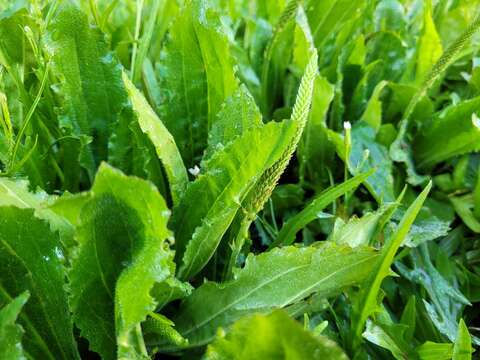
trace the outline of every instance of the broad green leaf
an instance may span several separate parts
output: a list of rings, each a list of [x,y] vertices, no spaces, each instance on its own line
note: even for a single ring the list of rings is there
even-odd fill
[[[363,330],[364,325],[368,317],[372,315],[377,309],[377,300],[381,285],[385,277],[390,276],[390,268],[396,253],[400,247],[408,233],[430,190],[432,185],[431,181],[410,206],[404,215],[394,234],[388,240],[382,249],[379,257],[371,272],[354,301],[352,316],[351,321],[353,331],[352,338],[353,349],[357,349],[359,338]]]
[[[210,0],[188,1],[172,24],[169,33],[160,61],[159,75],[161,87],[164,91],[164,102],[159,109],[160,117],[173,136],[179,148],[187,167],[192,167],[198,160],[207,144],[207,134],[216,120],[216,116],[225,100],[234,93],[238,86],[238,82],[235,77],[232,59],[229,48],[228,32]]]
[[[362,174],[356,176],[339,185],[329,188],[315,198],[300,212],[285,223],[281,229],[276,239],[271,245],[271,247],[282,245],[289,245],[294,242],[296,233],[312,221],[316,219],[323,209],[342,195],[353,190],[365,181],[368,177],[372,175],[372,171]]]
[[[147,314],[155,309],[156,304],[150,293],[155,283],[161,282],[172,275],[172,254],[165,239],[171,235],[166,226],[170,213],[164,201],[152,184],[140,179],[127,176],[103,163],[96,176],[94,184],[90,192],[91,197],[82,207],[76,237],[79,244],[78,254],[73,260],[70,276],[71,304],[75,321],[83,336],[89,341],[91,349],[98,352],[106,359],[114,359],[117,352],[116,337],[118,342],[118,359],[144,358],[147,356],[142,336],[139,332],[139,323],[146,319]]]
[[[216,150],[220,150],[236,138],[251,129],[258,128],[263,124],[260,112],[253,98],[250,94],[245,86],[241,85],[225,102],[217,115],[217,119],[214,123],[208,135],[208,147],[202,159],[203,162],[210,158]]]
[[[302,328],[300,324],[281,311],[275,311],[268,315],[254,315],[243,317],[233,325],[226,335],[219,334],[213,343],[209,345],[203,359],[208,360],[266,360],[287,359],[295,360],[306,359],[326,359],[347,360],[346,356],[343,352],[334,342],[323,336],[316,336]]]
[[[64,136],[72,136],[80,139],[80,150],[74,146],[67,146],[63,148],[65,159],[80,160],[80,164],[87,172],[91,181],[94,176],[94,172],[100,161],[107,159],[108,149],[108,143],[112,127],[118,122],[119,115],[127,100],[127,95],[123,86],[120,66],[109,51],[103,34],[89,25],[87,15],[71,3],[67,2],[60,6],[48,27],[44,40],[45,49],[51,59],[53,74],[59,83],[54,88],[60,99],[60,114],[58,120]],[[77,190],[80,173],[77,162],[70,161],[62,165],[65,170],[65,185],[67,189]],[[93,140],[89,145],[88,138]]]
[[[454,344],[452,358],[452,360],[472,360],[472,352],[471,337],[469,333],[468,329],[463,319],[460,319],[459,326],[458,324],[457,338]]]
[[[24,334],[24,329],[15,323],[22,309],[29,297],[29,292],[26,291],[1,307],[0,308],[0,358],[7,360],[24,360],[26,359],[23,348],[21,344],[21,339]]]
[[[457,105],[452,105],[440,113],[436,114],[434,118],[424,125],[414,140],[413,146],[415,157],[419,167],[428,168],[454,156],[480,150],[480,120],[477,115],[480,110],[480,96],[469,100],[463,101]]]
[[[162,162],[167,174],[174,204],[177,204],[185,191],[188,181],[187,173],[180,154],[173,138],[161,121],[157,116],[143,96],[132,83],[123,72],[123,80],[131,102],[133,109],[136,114],[140,128],[148,137],[154,145],[158,156]]]
[[[453,348],[452,344],[448,343],[436,343],[428,341],[417,347],[416,351],[420,359],[421,360],[448,360],[452,359],[452,352]]]
[[[176,257],[181,263],[178,273],[181,279],[188,279],[200,271],[214,253],[223,235],[227,230],[247,193],[258,180],[263,172],[275,162],[283,154],[283,144],[288,143],[296,130],[293,122],[289,121],[281,123],[272,122],[260,128],[249,130],[225,147],[222,151],[218,151],[205,163],[200,176],[188,188],[178,207],[175,208],[172,220],[172,226],[175,231],[176,243]]]
[[[376,253],[369,248],[361,247],[354,249],[344,246],[320,243],[315,246],[303,248],[291,247],[277,248],[257,256],[249,255],[244,268],[235,271],[233,280],[221,284],[206,282],[185,299],[177,316],[173,319],[180,334],[188,339],[191,347],[200,346],[212,340],[216,330],[220,326],[225,328],[240,317],[247,314],[257,312],[265,313],[277,308],[282,308],[302,300],[315,293],[325,297],[332,295],[353,284],[357,284],[366,278],[377,258]]]
[[[30,291],[30,299],[24,306],[20,316],[19,321],[25,332],[22,343],[25,350],[33,359],[79,359],[73,334],[73,328],[65,290],[65,283],[66,273],[63,266],[64,258],[58,233],[51,231],[48,223],[35,217],[33,209],[24,209],[2,206],[0,210],[0,296],[2,303],[9,302],[20,293],[26,290]]]
[[[351,133],[352,142],[352,146],[348,163],[349,170],[352,176],[372,169],[376,169],[374,173],[366,180],[365,185],[375,199],[380,204],[387,202],[393,202],[395,198],[394,191],[393,164],[389,156],[388,149],[375,141],[375,129],[364,122],[359,122],[353,126]]]

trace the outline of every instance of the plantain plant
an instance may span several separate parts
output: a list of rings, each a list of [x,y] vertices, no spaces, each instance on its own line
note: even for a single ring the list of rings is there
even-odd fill
[[[470,359],[480,342],[478,335],[480,205],[480,60],[480,6],[473,1],[389,0],[279,0],[0,0],[0,359],[236,359],[240,360],[299,359]]]

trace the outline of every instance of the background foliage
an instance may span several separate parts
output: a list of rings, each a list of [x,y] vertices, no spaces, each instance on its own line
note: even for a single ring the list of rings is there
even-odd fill
[[[105,359],[137,359],[180,357],[187,359],[469,359],[479,343],[480,259],[480,54],[480,4],[465,0],[275,0],[0,0],[0,359],[75,359],[99,356]]]

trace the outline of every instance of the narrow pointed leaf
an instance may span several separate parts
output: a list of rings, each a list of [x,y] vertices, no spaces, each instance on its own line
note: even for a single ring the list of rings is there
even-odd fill
[[[471,342],[472,342],[470,334],[466,325],[463,319],[460,319],[459,326],[458,324],[457,338],[454,344],[452,358],[452,360],[472,360],[472,347]]]
[[[402,244],[406,237],[432,186],[431,181],[410,206],[404,215],[396,231],[383,247],[381,253],[373,270],[363,285],[354,303],[352,318],[352,328],[354,332],[352,340],[354,349],[358,344],[357,342],[360,337],[368,317],[376,311],[377,307],[377,299],[383,279],[390,275],[390,267],[393,262],[395,254]]]
[[[174,139],[162,122],[157,116],[144,97],[123,72],[123,80],[131,101],[133,109],[137,116],[138,122],[142,131],[146,134],[153,144],[160,159],[166,171],[170,186],[172,196],[174,204],[178,204],[185,191],[188,181],[187,173],[182,159]]]

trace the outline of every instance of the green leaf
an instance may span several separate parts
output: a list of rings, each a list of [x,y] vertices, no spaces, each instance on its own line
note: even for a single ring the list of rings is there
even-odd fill
[[[473,211],[475,204],[473,196],[470,194],[462,196],[453,196],[449,198],[457,214],[469,229],[476,233],[480,233],[480,222],[475,216]]]
[[[227,327],[241,316],[256,312],[266,313],[276,308],[282,308],[300,301],[315,293],[325,297],[335,294],[347,287],[363,281],[367,276],[377,258],[376,253],[369,248],[361,247],[354,249],[344,246],[320,243],[315,246],[303,248],[291,247],[277,248],[257,256],[249,255],[244,268],[236,270],[233,280],[221,284],[206,282],[185,299],[177,316],[173,319],[179,332],[189,340],[189,346],[200,346],[211,341],[218,326]],[[163,350],[173,350],[173,348],[159,347]]]
[[[109,51],[103,34],[89,25],[87,15],[69,2],[68,2],[59,6],[58,11],[49,25],[44,40],[45,50],[51,58],[52,66],[52,72],[58,80],[59,84],[55,86],[56,91],[61,99],[60,106],[59,124],[64,136],[69,135],[82,139],[89,138],[94,140],[89,144],[84,142],[79,150],[69,146],[64,147],[65,157],[68,160],[68,152],[74,152],[72,156],[80,157],[80,164],[88,173],[90,180],[94,178],[94,172],[100,161],[107,159],[108,145],[111,129],[118,120],[119,115],[127,100],[127,96],[122,82],[120,66]],[[62,165],[66,170],[65,187],[73,190],[77,189],[80,170],[77,163],[71,161]]]
[[[193,288],[188,282],[183,282],[174,277],[171,277],[159,283],[155,284],[154,288],[152,289],[151,293],[157,303],[157,310],[159,310],[172,301],[185,298],[187,296],[192,292]],[[174,273],[174,267],[171,272]]]
[[[463,319],[460,319],[458,327],[457,336],[453,349],[452,360],[472,360],[472,352],[473,352],[471,343],[472,341],[467,327]]]
[[[249,130],[229,144],[221,151],[217,151],[209,161],[205,163],[200,176],[188,188],[179,206],[175,208],[172,223],[176,238],[176,257],[181,263],[178,274],[181,279],[188,279],[200,271],[214,253],[223,235],[227,230],[247,193],[258,180],[263,172],[269,167],[282,155],[284,144],[288,144],[296,129],[292,121],[280,123],[272,122],[257,129]]]
[[[453,348],[452,344],[448,343],[436,343],[428,341],[420,345],[416,350],[418,355],[421,360],[448,360],[452,359],[452,352]]]
[[[275,311],[269,315],[254,315],[243,317],[233,325],[226,335],[219,334],[212,344],[208,345],[204,360],[242,360],[246,359],[253,360],[299,359],[327,359],[346,360],[347,356],[343,352],[334,342],[323,336],[315,336],[311,333],[304,330],[300,324],[281,311]]]
[[[480,96],[470,100],[466,100],[456,105],[452,105],[443,111],[435,115],[433,119],[424,125],[414,140],[413,147],[415,158],[419,167],[428,168],[454,156],[480,150],[480,120],[477,115],[480,110]]]
[[[317,68],[318,56],[315,48],[311,48],[310,56],[300,83],[297,95],[290,119],[290,122],[284,120],[284,123],[291,123],[294,128],[289,136],[288,140],[279,145],[275,150],[281,152],[279,157],[275,158],[275,162],[269,167],[264,170],[260,178],[249,192],[242,204],[244,212],[236,217],[232,230],[235,237],[230,245],[232,249],[231,255],[227,265],[225,278],[229,278],[248,234],[248,229],[258,213],[262,210],[265,204],[270,197],[281,176],[285,170],[301,138],[307,122],[311,105],[315,78],[317,73]]]
[[[309,21],[316,46],[319,47],[327,40],[329,35],[339,29],[343,23],[350,19],[358,11],[360,11],[366,2],[363,0],[357,1],[339,0],[317,1],[308,1],[308,5],[306,7]]]
[[[208,135],[208,147],[202,159],[203,163],[213,155],[215,151],[220,150],[236,138],[240,136],[248,130],[261,127],[263,124],[260,112],[253,98],[250,94],[245,86],[241,85],[232,96],[227,99],[220,110],[217,115],[217,119],[214,123]]]
[[[434,21],[432,17],[432,9],[431,0],[425,2],[423,22],[423,27],[417,43],[416,53],[412,60],[412,64],[414,71],[412,78],[414,84],[420,86],[424,81],[436,62],[442,55],[443,50],[441,40],[437,32]]]
[[[409,344],[403,339],[406,326],[401,324],[396,324],[390,323],[390,324],[379,322],[375,322],[367,320],[365,332],[362,334],[365,339],[377,345],[390,351],[394,358],[400,360],[412,358],[409,354]]]
[[[229,48],[228,31],[222,23],[212,1],[207,0],[187,1],[170,28],[169,36],[160,59],[160,84],[164,91],[164,102],[159,109],[161,119],[172,134],[179,148],[187,168],[193,166],[198,160],[207,144],[207,132],[213,125],[224,101],[235,92],[238,86],[233,67],[233,60]]]
[[[24,360],[26,359],[23,348],[21,344],[21,339],[24,334],[24,331],[22,327],[16,324],[16,321],[22,308],[29,298],[29,292],[25,291],[20,295],[12,300],[1,308],[0,309],[0,357],[5,360]]]
[[[447,208],[446,204],[439,202],[434,202],[429,208],[427,202],[419,213],[406,238],[403,245],[410,247],[416,247],[424,243],[447,235],[450,229],[450,225],[453,219],[453,213],[451,217],[452,218],[440,217],[440,214],[433,212],[432,209]],[[400,210],[395,215],[395,219],[401,212]]]
[[[411,146],[406,137],[407,130],[409,126],[410,118],[414,116],[414,111],[421,102],[426,97],[427,93],[448,68],[457,58],[473,35],[480,29],[480,16],[477,16],[467,29],[459,36],[452,43],[444,52],[425,77],[422,84],[411,99],[405,109],[397,138],[392,144],[390,148],[390,154],[393,160],[397,162],[402,162],[406,164],[408,177],[407,181],[412,184],[417,185],[423,183],[427,178],[419,176],[416,172],[413,160],[413,153]],[[430,17],[431,7],[431,2],[427,2],[427,6],[429,6],[425,14],[425,21],[430,21],[426,17]]]
[[[334,95],[334,87],[324,78],[318,75],[315,78],[310,116],[307,123],[301,140],[298,147],[298,153],[300,162],[300,166],[304,167],[306,172],[310,175],[308,179],[315,180],[325,178],[327,173],[324,169],[332,163],[335,153],[335,148],[328,139],[328,135],[326,121],[326,115],[329,107]],[[302,170],[301,176],[304,175]]]
[[[379,31],[379,32],[371,34],[371,37],[367,43],[367,55],[366,62],[369,64],[381,58],[380,66],[383,68],[382,74],[385,80],[394,81],[398,81],[405,71],[406,67],[407,51],[407,46],[401,36],[397,33],[389,31]],[[383,5],[387,7],[395,8],[390,5],[396,3],[399,7],[398,0],[392,0],[387,2],[381,2],[378,4],[377,11]],[[394,21],[400,17],[399,14],[392,14]],[[381,18],[380,21],[388,21],[388,18]],[[403,8],[399,11],[403,12]]]
[[[377,308],[377,300],[382,282],[390,273],[390,267],[393,262],[395,254],[400,247],[408,233],[430,190],[432,185],[431,181],[422,192],[409,207],[394,234],[388,240],[382,249],[379,257],[372,271],[354,300],[353,311],[351,321],[353,331],[352,338],[353,349],[356,349],[363,328],[367,318],[373,314]]]
[[[351,133],[352,141],[352,146],[348,163],[348,167],[351,174],[354,175],[373,169],[377,170],[366,180],[365,185],[375,199],[380,204],[387,202],[393,202],[395,198],[394,192],[393,165],[388,153],[388,149],[375,141],[375,129],[364,122],[359,122],[353,126]]]
[[[11,65],[18,63],[22,63],[25,59],[25,51],[27,46],[22,27],[30,25],[32,21],[28,13],[28,3],[21,1],[17,1],[11,3],[8,9],[2,8],[2,12],[0,15],[0,58],[5,57],[7,62]]]
[[[24,209],[34,209],[35,216],[46,221],[50,224],[52,231],[58,231],[62,242],[66,248],[71,247],[74,243],[73,237],[74,229],[71,223],[61,215],[57,214],[48,207],[51,202],[55,200],[54,196],[49,195],[42,191],[38,191],[35,193],[30,192],[28,188],[28,182],[21,180],[14,180],[6,178],[0,178],[0,206],[13,206]]]
[[[282,85],[285,81],[286,71],[289,65],[292,54],[296,21],[295,21],[299,4],[297,0],[290,0],[285,7],[273,30],[272,37],[265,50],[264,54],[263,65],[261,71],[261,95],[262,103],[261,105],[262,111],[266,117],[270,117],[273,111],[277,108],[282,95]]]
[[[169,174],[172,178],[172,171],[181,178],[181,166],[175,167],[176,170],[171,170],[176,156],[172,156],[172,161],[166,163],[169,167],[169,173],[166,173],[166,168],[162,165],[155,146],[148,134],[144,133],[140,127],[139,114],[134,111],[132,101],[130,101],[127,108],[123,111],[119,121],[116,125],[112,132],[109,143],[109,152],[108,163],[127,174],[137,176],[153,182],[158,188],[161,194],[170,200],[171,191],[168,187],[167,180]],[[162,152],[162,157],[169,159],[166,155],[176,153],[172,145],[156,147],[159,149],[167,148],[168,151]],[[156,132],[151,131],[153,140]],[[150,119],[150,117],[142,116],[142,119]],[[157,125],[153,127],[161,127],[161,125]],[[155,121],[160,121],[156,117]],[[178,182],[179,178],[174,180]]]
[[[329,188],[315,198],[300,212],[285,223],[281,229],[277,237],[270,247],[273,247],[281,245],[289,245],[294,242],[296,233],[309,223],[317,218],[319,213],[332,202],[346,193],[351,191],[364,182],[368,177],[372,175],[373,171],[369,171],[369,172],[358,175],[339,185]]]
[[[377,232],[384,214],[388,211],[388,206],[385,206],[374,212],[368,212],[359,218],[355,216],[352,217],[346,222],[339,218],[336,219],[333,230],[328,240],[340,245],[343,244],[353,247],[364,245],[371,245],[374,236]]]
[[[174,204],[178,204],[185,191],[188,181],[187,173],[180,154],[172,136],[152,109],[144,97],[123,72],[123,80],[135,113],[137,117],[140,128],[148,137],[154,145],[158,156],[162,162],[167,174]]]
[[[370,98],[367,104],[367,106],[362,116],[361,115],[361,120],[365,121],[368,125],[369,124],[377,133],[382,123],[382,103],[379,98],[382,91],[387,84],[387,81],[380,81],[376,86],[371,97]]]
[[[89,340],[91,349],[96,351],[106,359],[114,359],[117,352],[115,337],[118,342],[118,359],[141,358],[147,356],[139,325],[154,308],[156,304],[150,293],[155,283],[161,282],[172,275],[173,255],[164,239],[171,235],[166,226],[170,213],[164,201],[152,184],[140,179],[127,176],[103,163],[96,176],[94,184],[90,192],[91,197],[82,208],[76,236],[79,245],[78,254],[73,260],[70,276],[71,282],[71,304],[76,324],[80,328],[82,336]]]
[[[361,68],[352,67],[350,70],[348,66],[344,70],[346,76],[343,82],[344,101],[347,105],[345,119],[353,122],[361,119],[367,109],[370,99],[374,107],[379,107],[378,103],[376,104],[375,99],[379,97],[380,93],[385,85],[382,81],[382,60],[376,60],[365,66],[361,63]],[[366,118],[371,121],[371,126],[376,129],[380,126],[377,119]],[[364,38],[360,37],[362,47],[364,47]],[[361,76],[358,82],[356,78]],[[361,50],[366,51],[366,49]]]
[[[429,251],[425,243],[417,249],[411,252],[411,261],[413,265],[413,269],[408,269],[404,264],[400,262],[395,265],[399,273],[405,278],[414,283],[420,284],[425,290],[426,294],[423,299],[423,303],[425,310],[433,325],[437,328],[439,332],[445,335],[452,341],[456,339],[457,325],[457,319],[465,305],[470,305],[469,300],[462,294],[457,285],[441,274],[431,261]]]
[[[48,223],[35,217],[34,210],[14,207],[0,207],[0,279],[0,298],[2,303],[9,302],[19,293],[28,290],[31,295],[20,316],[19,321],[25,331],[23,342],[24,349],[33,359],[79,359],[73,334],[73,330],[65,285],[66,272],[63,266],[64,257],[58,233],[51,231]]]

